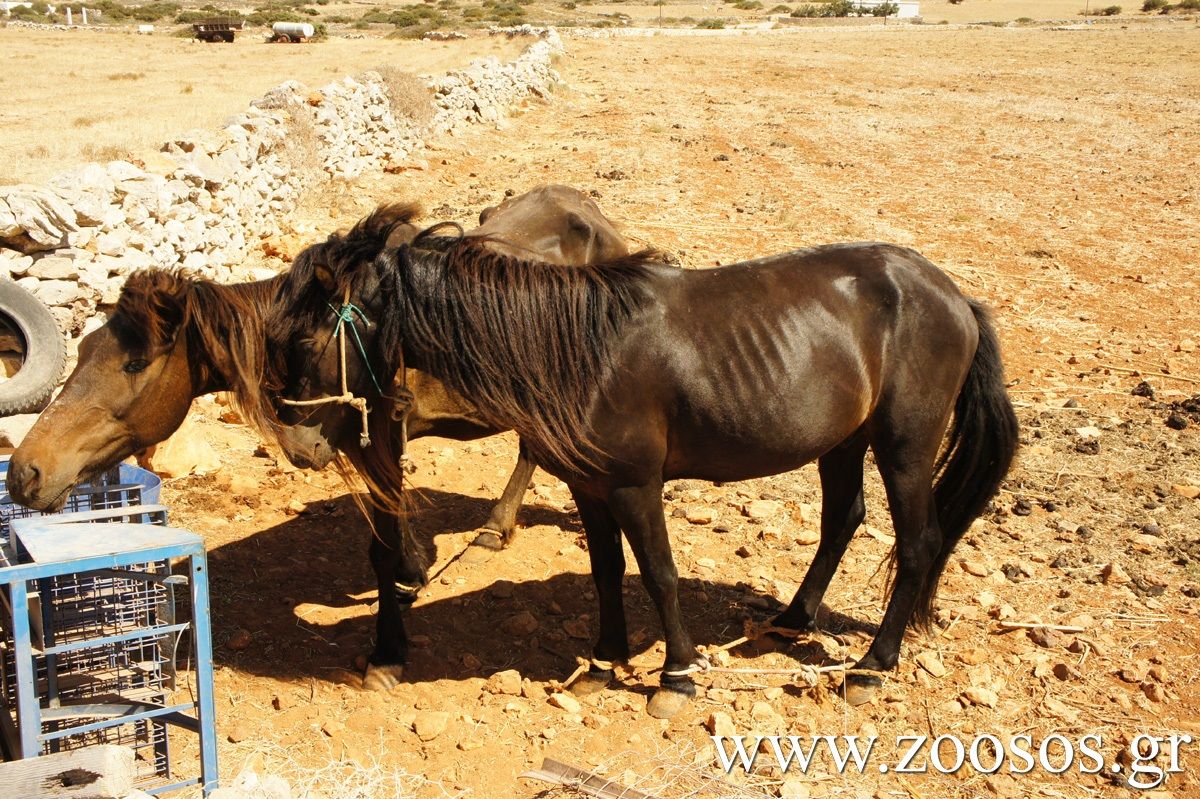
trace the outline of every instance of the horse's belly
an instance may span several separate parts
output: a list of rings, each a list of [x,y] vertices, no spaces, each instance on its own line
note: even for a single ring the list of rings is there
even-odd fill
[[[838,446],[857,431],[865,419],[866,411],[857,402],[844,400],[840,403],[797,397],[793,403],[768,403],[753,409],[744,408],[721,415],[702,414],[693,419],[681,420],[672,430],[666,465],[668,479],[685,477],[718,481],[733,481],[773,475],[799,468]]]

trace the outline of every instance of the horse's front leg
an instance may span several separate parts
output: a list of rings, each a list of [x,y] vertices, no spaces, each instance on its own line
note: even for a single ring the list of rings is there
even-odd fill
[[[388,690],[398,684],[408,659],[408,643],[403,621],[403,613],[415,600],[420,589],[425,583],[425,565],[412,541],[405,541],[399,519],[393,514],[376,509],[373,513],[375,532],[371,539],[369,554],[378,585],[378,609],[376,621],[376,646],[370,657],[363,681],[364,688],[370,690]]]
[[[698,661],[698,654],[683,623],[678,597],[678,576],[671,552],[662,503],[662,481],[656,480],[646,485],[616,489],[610,496],[609,507],[625,533],[639,566],[644,583],[660,615],[666,643],[666,658],[660,686],[648,704],[648,713],[657,718],[670,718],[680,711],[695,693],[695,686],[691,678],[691,669]]]
[[[496,553],[510,544],[514,536],[517,514],[536,467],[528,455],[524,442],[522,440],[517,462],[500,499],[494,507],[488,520],[483,526],[464,554],[462,560],[467,563],[476,564],[486,562]]]
[[[587,695],[601,690],[611,682],[615,675],[613,663],[628,660],[629,653],[627,629],[622,588],[626,565],[621,542],[621,529],[605,502],[572,490],[586,532],[593,579],[597,590],[600,630],[589,670],[570,687],[576,695]]]

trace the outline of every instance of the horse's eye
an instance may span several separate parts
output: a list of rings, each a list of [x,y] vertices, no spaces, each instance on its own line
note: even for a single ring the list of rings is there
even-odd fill
[[[148,360],[140,359],[136,359],[128,362],[123,366],[123,371],[129,374],[134,374],[139,373],[145,370],[149,364]]]

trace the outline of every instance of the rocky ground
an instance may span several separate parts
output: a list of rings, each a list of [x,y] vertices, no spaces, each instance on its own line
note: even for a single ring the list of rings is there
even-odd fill
[[[225,773],[248,766],[282,774],[313,796],[536,796],[547,786],[517,776],[549,755],[658,796],[1133,797],[1119,775],[995,774],[842,774],[822,759],[804,776],[769,767],[718,781],[709,730],[807,735],[879,734],[884,759],[896,763],[898,734],[1100,735],[1109,761],[1137,734],[1199,733],[1196,595],[1200,594],[1200,501],[1196,273],[1200,30],[1166,23],[1155,30],[821,30],[747,40],[568,41],[561,88],[510,123],[441,140],[423,167],[311,196],[258,265],[280,269],[310,233],[348,224],[382,200],[422,198],[434,219],[470,220],[506,192],[553,180],[587,188],[635,242],[655,242],[693,269],[826,241],[880,239],[917,247],[994,309],[1023,431],[1020,459],[989,512],[972,528],[947,569],[936,630],[908,638],[901,667],[872,704],[851,709],[837,697],[835,673],[809,686],[780,675],[703,675],[701,697],[670,723],[650,719],[643,708],[663,653],[657,621],[637,575],[626,578],[635,655],[619,686],[578,703],[559,699],[558,686],[590,647],[596,609],[581,531],[564,486],[538,472],[513,546],[482,568],[456,561],[508,475],[516,454],[511,435],[465,445],[436,439],[413,442],[420,502],[413,521],[437,553],[434,578],[411,614],[415,654],[406,682],[385,695],[358,690],[358,668],[371,643],[373,587],[365,556],[368,531],[336,476],[296,471],[234,423],[216,401],[200,401],[193,420],[222,463],[213,473],[169,481],[164,492],[175,523],[206,534],[211,548],[219,724]],[[699,643],[728,642],[791,596],[814,552],[819,499],[815,469],[719,487],[689,482],[669,485],[666,500],[685,613]],[[891,530],[881,486],[870,475],[867,524],[853,542],[827,597],[821,633],[785,652],[733,649],[730,664],[761,669],[832,664],[862,654],[879,619]],[[1184,747],[1180,773],[1150,795],[1181,798],[1199,794],[1196,749]]]

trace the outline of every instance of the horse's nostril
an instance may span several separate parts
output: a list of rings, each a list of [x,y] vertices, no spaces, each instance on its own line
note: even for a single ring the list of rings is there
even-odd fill
[[[40,485],[41,479],[41,472],[35,465],[28,463],[11,463],[9,471],[8,480],[10,491],[17,492],[21,497],[26,498],[32,497]]]

